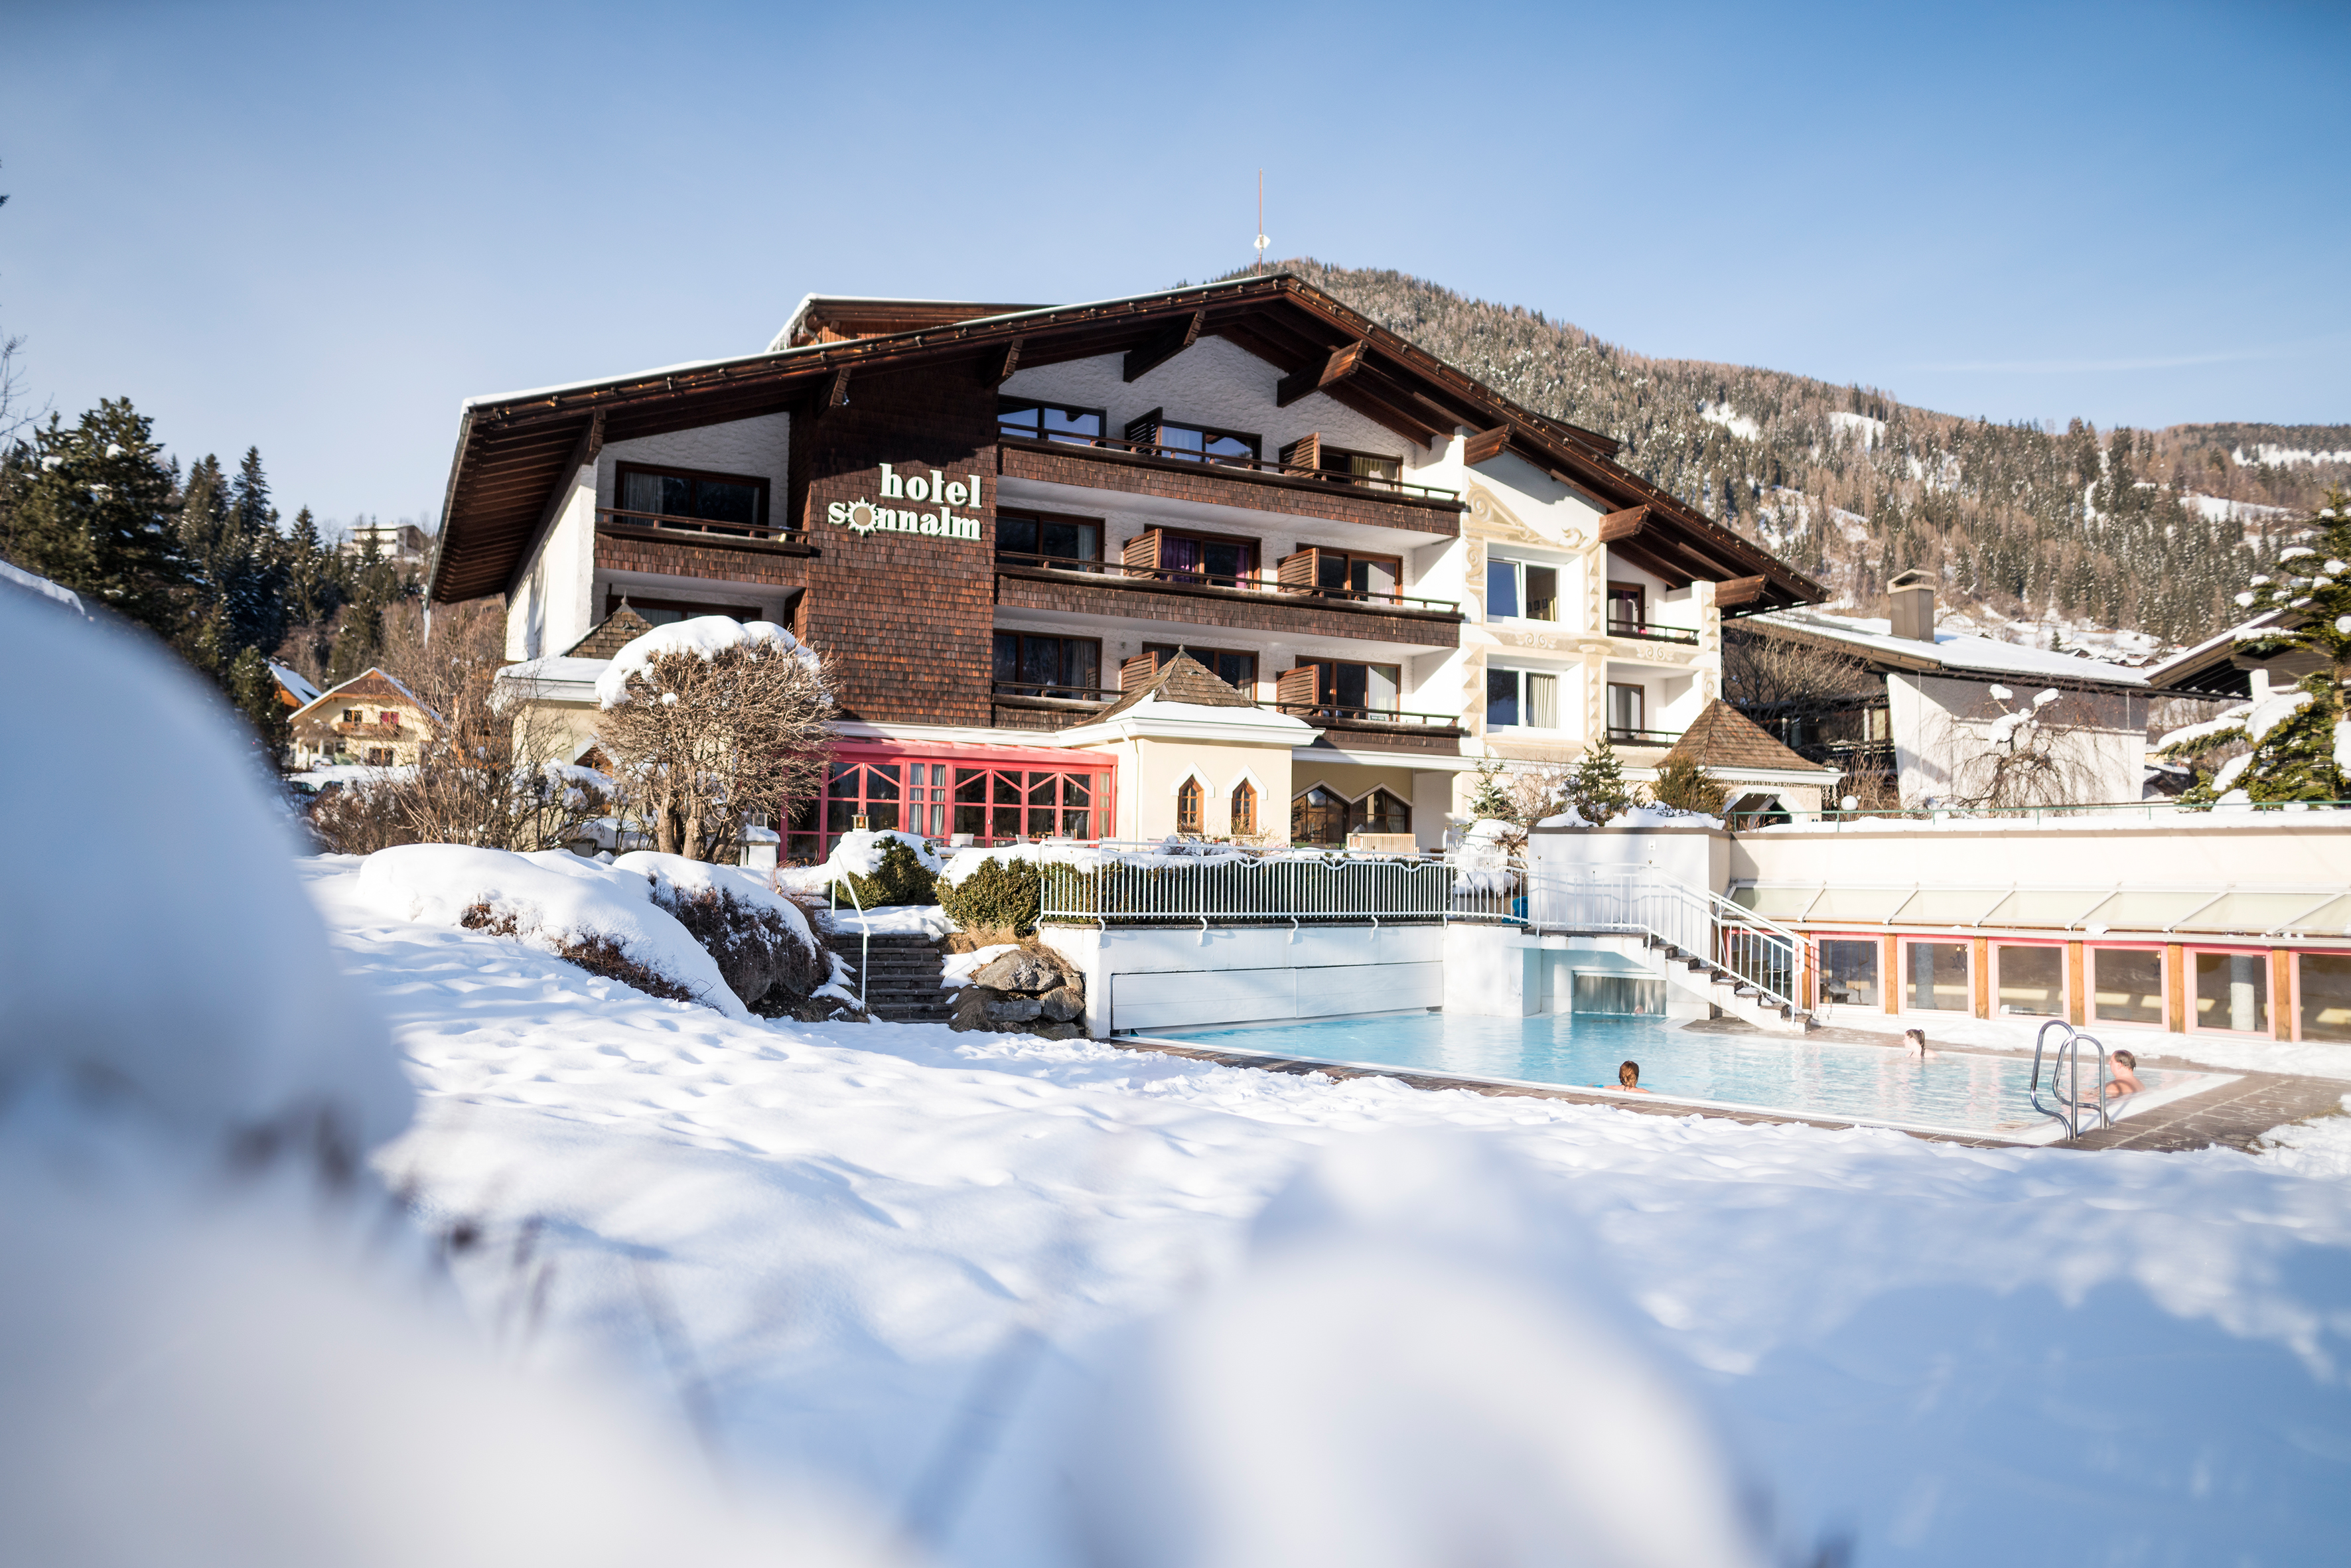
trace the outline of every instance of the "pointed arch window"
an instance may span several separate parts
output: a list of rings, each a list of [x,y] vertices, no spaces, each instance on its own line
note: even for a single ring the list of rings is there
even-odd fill
[[[1231,834],[1236,837],[1253,836],[1259,831],[1258,822],[1259,802],[1257,790],[1250,782],[1244,780],[1235,786],[1230,797]]]
[[[1204,831],[1204,810],[1205,790],[1197,776],[1186,778],[1177,791],[1177,829],[1179,832],[1196,834]]]

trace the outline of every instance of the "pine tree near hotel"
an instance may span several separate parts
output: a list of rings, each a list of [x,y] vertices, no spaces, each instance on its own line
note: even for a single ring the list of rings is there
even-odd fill
[[[2223,799],[2238,789],[2251,802],[2339,801],[2351,797],[2351,716],[2345,712],[2346,680],[2351,678],[2351,495],[2333,490],[2310,524],[2315,531],[2296,546],[2279,551],[2274,572],[2256,575],[2236,602],[2251,613],[2279,612],[2278,622],[2238,641],[2245,653],[2264,659],[2300,653],[2324,662],[2293,685],[2167,737],[2159,753],[2179,758],[2199,758],[2237,741],[2251,745],[2251,752],[2203,778],[2184,798],[2199,802]]]
[[[183,630],[184,603],[193,575],[175,525],[174,473],[152,437],[151,423],[125,400],[103,402],[69,428],[56,415],[8,452],[0,482],[7,490],[5,554],[18,567],[57,582],[175,643]]]

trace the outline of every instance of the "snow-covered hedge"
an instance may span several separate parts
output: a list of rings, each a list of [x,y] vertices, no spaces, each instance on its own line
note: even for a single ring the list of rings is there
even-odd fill
[[[660,658],[674,654],[690,654],[707,662],[729,649],[765,645],[793,655],[813,671],[819,667],[818,656],[781,626],[764,622],[744,623],[724,616],[703,616],[658,626],[624,645],[597,680],[595,688],[601,707],[611,708],[628,702],[628,678],[646,673]]]

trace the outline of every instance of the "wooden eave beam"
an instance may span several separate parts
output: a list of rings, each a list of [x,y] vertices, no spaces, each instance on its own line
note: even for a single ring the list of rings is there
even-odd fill
[[[1608,546],[1611,558],[1623,560],[1658,578],[1674,589],[1685,588],[1699,579],[1684,566],[1653,554],[1645,548],[1646,540],[1625,539]]]
[[[1644,505],[1607,514],[1601,518],[1596,530],[1597,540],[1605,545],[1634,538],[1641,533],[1648,519],[1650,508]]]
[[[980,380],[984,385],[1000,388],[1019,369],[1025,338],[1014,337],[999,348],[992,350],[983,356],[980,367]]]
[[[1359,340],[1332,350],[1317,364],[1310,364],[1280,379],[1276,387],[1276,406],[1286,407],[1314,392],[1321,392],[1354,374],[1362,365],[1369,346],[1366,340]]]
[[[1472,466],[1490,461],[1499,456],[1509,444],[1511,431],[1508,423],[1489,429],[1479,430],[1466,438],[1464,443],[1463,458],[1465,465]]]
[[[1128,351],[1123,361],[1123,380],[1131,383],[1194,345],[1207,322],[1207,310],[1204,308],[1195,310],[1163,330],[1145,344]]]
[[[1406,439],[1424,445],[1431,444],[1440,434],[1449,434],[1449,428],[1442,433],[1434,428],[1424,415],[1396,403],[1383,396],[1361,376],[1333,385],[1326,391],[1326,395]]]
[[[1727,580],[1716,584],[1715,601],[1718,608],[1734,608],[1752,603],[1765,597],[1769,588],[1768,579],[1761,575]]]

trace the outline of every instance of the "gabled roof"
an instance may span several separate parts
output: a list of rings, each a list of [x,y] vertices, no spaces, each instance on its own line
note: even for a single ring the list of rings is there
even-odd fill
[[[653,630],[652,624],[630,607],[623,597],[619,607],[563,653],[563,657],[604,660],[611,660],[629,643]]]
[[[1181,651],[1159,667],[1149,681],[1123,695],[1110,706],[1086,722],[1098,723],[1125,712],[1148,699],[1199,706],[1257,707],[1255,701]]]
[[[298,709],[317,700],[321,694],[316,686],[298,672],[274,661],[266,661],[267,668],[280,693],[280,699],[287,707]]]
[[[1792,750],[1720,698],[1713,699],[1667,753],[1658,766],[1682,759],[1707,769],[1761,769],[1823,771],[1823,765],[1810,761]]]
[[[991,304],[921,299],[812,295],[806,296],[770,343],[769,351],[940,327],[1000,315],[1025,313],[1050,308],[1037,305]]]
[[[2291,630],[2302,624],[2303,616],[2288,610],[2267,610],[2147,669],[2144,673],[2151,687],[2204,695],[2250,696],[2250,671],[2234,664],[2237,645],[2247,634],[2263,629]]]
[[[1473,464],[1510,454],[1616,507],[1626,545],[1667,558],[1679,570],[1727,582],[1748,580],[1745,602],[1757,607],[1817,601],[1825,592],[1801,573],[1617,465],[1609,438],[1531,411],[1293,276],[1278,272],[1086,304],[1008,310],[995,306],[834,298],[806,301],[782,337],[810,339],[763,353],[465,402],[427,592],[437,603],[508,591],[553,517],[563,483],[608,443],[815,406],[869,368],[961,364],[975,375],[1120,353],[1138,376],[1202,336],[1220,336],[1283,372],[1281,402],[1318,392],[1424,445],[1468,429]],[[850,329],[899,328],[851,337]]]
[[[377,701],[395,701],[403,702],[437,724],[442,717],[401,683],[378,667],[372,667],[329,690],[290,716],[289,722],[298,721],[319,708],[334,706],[338,701],[363,698]]]

